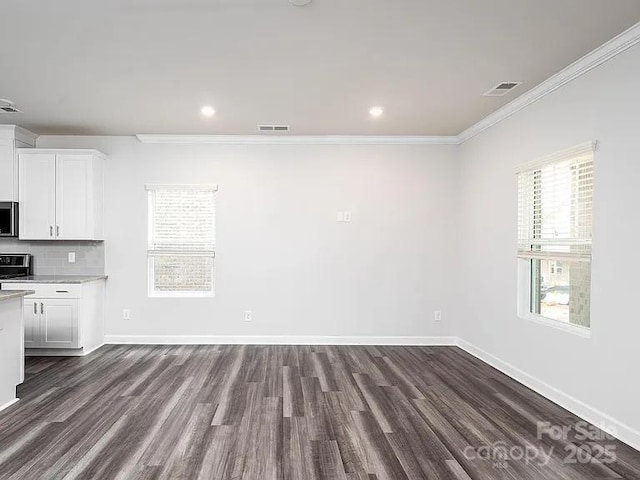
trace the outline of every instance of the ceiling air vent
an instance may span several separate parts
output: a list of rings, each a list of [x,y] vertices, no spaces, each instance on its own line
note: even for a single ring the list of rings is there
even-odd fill
[[[290,126],[286,125],[258,125],[258,130],[259,132],[270,133],[282,133],[289,132],[290,130]]]
[[[23,113],[18,109],[16,108],[14,102],[4,99],[0,99],[0,113]]]
[[[0,111],[3,113],[22,113],[21,111],[16,108],[12,106],[0,106]]]
[[[503,96],[505,95],[523,83],[521,82],[502,82],[483,94],[483,96]]]

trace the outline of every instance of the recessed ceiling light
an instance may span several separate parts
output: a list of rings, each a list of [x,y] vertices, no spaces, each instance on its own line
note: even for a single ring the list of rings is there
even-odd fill
[[[201,109],[201,114],[206,117],[211,117],[216,113],[215,109],[211,106],[203,106]]]
[[[312,0],[289,0],[290,3],[295,6],[305,6],[312,2],[310,1]]]
[[[372,107],[369,109],[369,113],[372,117],[377,118],[381,116],[384,112],[383,108],[378,106],[374,106],[376,107]]]

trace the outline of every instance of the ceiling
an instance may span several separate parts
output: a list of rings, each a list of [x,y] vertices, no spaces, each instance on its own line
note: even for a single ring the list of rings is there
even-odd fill
[[[40,134],[82,134],[126,135],[143,133],[200,134],[256,134],[256,124],[289,124],[293,135],[455,135],[639,21],[640,0],[315,0],[306,7],[294,7],[284,0],[0,0],[0,98],[12,99],[24,114],[0,115],[0,124],[18,124]],[[505,97],[482,97],[482,93],[503,81],[525,82]],[[216,107],[215,117],[202,118],[199,108],[206,104]],[[384,107],[384,115],[374,120],[367,112],[374,104]]]

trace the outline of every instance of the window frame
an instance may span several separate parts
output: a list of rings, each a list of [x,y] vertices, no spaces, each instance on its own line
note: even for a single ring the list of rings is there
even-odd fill
[[[559,261],[558,255],[551,251],[547,256],[541,253],[534,258],[521,258],[520,253],[520,238],[518,235],[517,278],[517,314],[519,318],[547,326],[586,338],[591,338],[593,326],[593,320],[590,316],[588,327],[548,317],[533,311],[534,301],[534,274],[540,267],[535,266],[536,261]],[[595,154],[598,145],[596,141],[591,141],[519,166],[516,171],[518,175],[529,172],[533,172],[546,166],[572,159],[587,151],[591,152],[595,170]],[[534,212],[533,219],[525,220],[531,223],[533,231],[533,238],[536,238],[536,216]],[[564,258],[560,261],[568,264],[585,260]],[[593,284],[591,281],[589,295],[592,296],[593,291]],[[587,261],[591,268],[593,262],[591,257]],[[531,251],[535,251],[538,247],[531,244]],[[520,217],[518,217],[518,229],[520,229]],[[518,215],[520,215],[520,206],[518,206]],[[535,210],[535,204],[531,206]],[[518,186],[518,196],[520,191]]]
[[[591,327],[587,327],[550,318],[537,313],[532,312],[533,288],[533,265],[534,259],[526,259],[518,258],[518,301],[517,303],[518,317],[525,320],[545,325],[586,338],[590,338],[592,333],[593,323],[591,319]]]
[[[217,232],[215,228],[216,199],[218,188],[217,184],[154,184],[145,186],[147,197],[147,289],[149,298],[215,298],[215,277],[216,263],[215,261],[217,249],[215,245],[215,237],[217,237]],[[155,196],[153,192],[159,190],[200,190],[211,191],[214,196],[214,246],[212,252],[206,252],[193,250],[175,251],[159,251],[151,248],[153,241],[155,205]],[[211,291],[161,291],[155,289],[155,257],[170,257],[180,256],[191,257],[200,256],[212,259],[211,276]]]

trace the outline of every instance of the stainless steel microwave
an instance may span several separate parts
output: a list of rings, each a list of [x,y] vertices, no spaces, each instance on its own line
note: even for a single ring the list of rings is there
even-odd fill
[[[18,237],[18,202],[0,202],[0,237]]]

